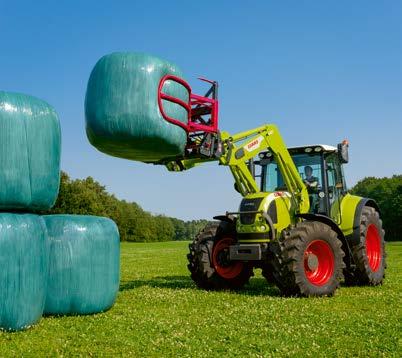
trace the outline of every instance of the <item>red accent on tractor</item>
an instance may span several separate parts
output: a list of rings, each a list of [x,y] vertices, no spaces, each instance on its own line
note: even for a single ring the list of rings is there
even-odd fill
[[[380,267],[382,257],[381,238],[377,228],[374,224],[370,224],[367,229],[366,236],[366,253],[368,260],[369,265],[372,271],[376,273]]]
[[[165,75],[161,80],[158,87],[158,103],[160,111],[164,119],[169,122],[173,124],[177,125],[181,127],[187,131],[188,124],[182,122],[169,116],[165,113],[162,100],[166,100],[177,104],[185,109],[187,113],[188,120],[190,119],[191,113],[191,108],[189,104],[179,99],[166,94],[161,91],[166,81],[170,80],[179,84],[183,86],[187,91],[190,99],[191,95],[191,88],[186,81],[176,76],[170,75]]]
[[[216,271],[222,278],[227,279],[233,279],[241,273],[243,269],[243,262],[239,261],[229,261],[229,249],[230,245],[234,244],[235,240],[229,237],[228,238],[224,238],[217,241],[213,248],[212,257],[212,262],[214,267]]]
[[[203,78],[198,78],[203,81],[210,83],[212,86],[205,96],[200,96],[192,93],[190,85],[182,79],[173,75],[165,75],[160,81],[158,88],[158,103],[161,114],[166,121],[181,127],[188,133],[200,132],[211,133],[218,133],[218,111],[217,88],[217,82],[208,80]],[[189,101],[185,102],[172,96],[168,95],[162,91],[166,81],[170,81],[175,82],[185,88],[189,95]],[[185,109],[188,115],[187,118],[187,123],[184,123],[167,115],[163,107],[163,100],[175,103]],[[205,116],[209,116],[208,120],[204,120]]]
[[[314,240],[309,244],[304,253],[304,266],[305,274],[308,280],[313,284],[317,286],[322,286],[326,284],[331,278],[334,272],[335,261],[333,251],[330,246],[326,241],[322,240]]]

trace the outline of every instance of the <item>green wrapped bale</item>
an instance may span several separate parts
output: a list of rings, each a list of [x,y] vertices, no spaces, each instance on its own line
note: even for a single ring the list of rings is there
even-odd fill
[[[45,224],[41,217],[31,214],[22,214],[0,213],[0,329],[16,331],[24,329],[39,321],[43,313],[45,303],[48,267],[49,244],[47,238]]]
[[[120,246],[119,234],[116,224],[110,219],[92,216],[66,215],[49,215],[44,217],[50,241],[50,251],[48,285],[45,307],[45,314],[60,315],[89,314],[101,312],[110,308],[115,301],[119,286]]]
[[[85,102],[86,130],[87,136],[91,144],[102,152],[117,157],[146,162],[156,162],[168,158],[173,158],[183,154],[187,139],[186,131],[178,126],[167,122],[161,115],[158,104],[158,86],[161,78],[169,73],[182,78],[182,73],[177,66],[153,56],[139,53],[112,53],[101,58],[97,63],[92,71],[88,83]],[[168,80],[163,87],[163,92],[188,103],[188,92],[183,86]],[[174,103],[163,100],[164,109],[167,115],[187,124],[187,113],[185,109]]]
[[[58,194],[60,177],[60,159],[61,143],[60,124],[56,113],[52,107],[43,101],[27,95],[0,91],[0,210],[16,209],[29,210],[48,210],[54,205]]]

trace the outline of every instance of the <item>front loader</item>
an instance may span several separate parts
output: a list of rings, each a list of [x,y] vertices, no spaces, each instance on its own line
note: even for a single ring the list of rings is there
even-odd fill
[[[378,206],[373,200],[352,195],[347,192],[342,165],[348,162],[348,142],[344,141],[336,147],[325,145],[310,145],[301,147],[287,148],[276,125],[269,124],[234,135],[218,130],[218,113],[217,82],[209,81],[211,87],[205,96],[194,95],[186,82],[175,76],[169,75],[162,78],[158,91],[159,108],[165,120],[182,127],[189,134],[185,155],[163,163],[171,171],[183,171],[206,162],[215,161],[224,166],[228,166],[234,178],[235,188],[243,197],[238,211],[214,217],[215,221],[206,226],[189,246],[188,265],[192,278],[199,287],[205,289],[239,289],[249,282],[255,268],[260,268],[264,277],[271,283],[276,284],[285,296],[314,296],[333,295],[344,277],[346,284],[359,284],[377,285],[382,283],[386,266],[385,257],[384,232]],[[167,80],[176,82],[184,86],[189,93],[189,103],[183,102],[162,92],[163,84]],[[167,100],[186,108],[189,123],[185,124],[167,116],[163,107]],[[316,182],[311,186],[311,177]],[[306,177],[306,172],[310,172],[310,178]]]

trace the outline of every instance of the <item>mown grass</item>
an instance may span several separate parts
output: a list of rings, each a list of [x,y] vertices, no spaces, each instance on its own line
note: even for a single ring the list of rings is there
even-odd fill
[[[0,356],[58,356],[84,355],[105,356],[118,355],[129,356],[181,356],[190,357],[251,356],[256,357],[276,355],[281,356],[402,356],[402,243],[388,244],[388,269],[385,284],[380,287],[342,287],[334,297],[309,299],[291,298],[281,298],[276,287],[268,286],[258,273],[246,290],[239,292],[207,292],[196,289],[189,277],[186,266],[187,243],[180,242],[148,244],[122,244],[121,276],[121,288],[115,306],[108,312],[92,316],[60,317],[46,317],[35,327],[25,332],[11,333],[0,332]]]

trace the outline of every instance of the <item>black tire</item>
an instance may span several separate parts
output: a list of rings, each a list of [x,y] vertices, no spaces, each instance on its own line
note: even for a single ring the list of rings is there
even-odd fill
[[[262,275],[266,280],[269,284],[278,285],[279,284],[275,278],[274,274],[273,273],[273,268],[270,262],[268,263],[264,263],[262,267]]]
[[[274,274],[274,264],[275,258],[273,253],[276,252],[277,242],[275,242],[269,244],[268,255],[266,260],[262,265],[261,267],[262,271],[262,275],[266,280],[269,284],[273,285],[280,286],[280,282],[278,282],[275,275]]]
[[[338,237],[336,232],[323,223],[315,221],[303,221],[290,230],[284,230],[280,239],[276,244],[271,245],[273,276],[278,287],[284,296],[329,296],[333,295],[343,278],[343,270],[345,266],[343,259],[345,255],[341,247],[342,244]]]
[[[214,265],[214,249],[216,249],[218,244],[229,238],[234,241],[235,235],[235,228],[233,224],[222,222],[214,222],[207,225],[197,236],[189,246],[190,253],[187,255],[188,261],[188,268],[191,274],[191,277],[198,287],[207,290],[220,290],[224,289],[237,290],[243,288],[248,282],[253,273],[252,267],[246,263],[236,262],[236,266],[241,264],[241,268],[235,276],[228,278],[221,275],[217,272],[220,268]],[[230,261],[227,266],[230,267]]]
[[[381,220],[378,212],[372,207],[364,207],[361,214],[359,242],[351,246],[352,255],[355,264],[355,268],[345,272],[345,282],[349,285],[378,285],[382,284],[385,277],[386,261],[385,242],[384,237],[385,233],[382,227],[382,220]],[[372,241],[376,242],[376,248],[373,248]]]

